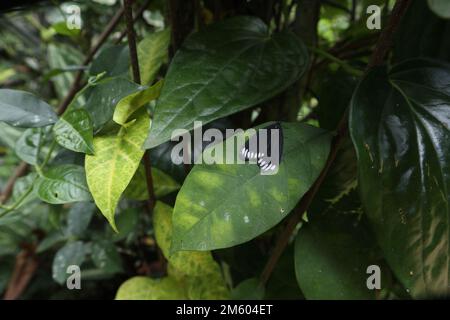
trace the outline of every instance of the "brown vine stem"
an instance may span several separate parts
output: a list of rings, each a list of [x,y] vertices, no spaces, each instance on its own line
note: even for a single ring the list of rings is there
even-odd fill
[[[336,135],[333,140],[331,150],[328,158],[323,170],[310,189],[303,197],[294,209],[283,230],[278,238],[274,248],[261,274],[260,280],[263,285],[267,283],[278,261],[285,249],[295,229],[302,217],[309,207],[318,191],[334,161],[341,146],[348,132],[348,109],[340,121],[336,131]],[[390,17],[387,25],[383,30],[377,42],[374,52],[366,69],[366,72],[372,68],[383,64],[385,58],[391,47],[393,36],[398,26],[410,3],[410,0],[397,0]]]
[[[133,26],[132,0],[124,0],[124,9],[128,42],[129,50],[134,82],[141,84],[139,65],[134,27]],[[148,204],[150,212],[155,204],[155,199],[153,181],[151,170],[151,162],[148,149],[144,154],[144,163],[149,200]]]

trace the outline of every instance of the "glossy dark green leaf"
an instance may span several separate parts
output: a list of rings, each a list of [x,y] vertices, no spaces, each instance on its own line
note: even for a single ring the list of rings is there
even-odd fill
[[[92,154],[94,153],[93,142],[93,124],[89,114],[85,109],[75,109],[73,110],[69,110],[65,113],[63,115],[54,126],[53,129],[56,141],[62,146],[72,151]]]
[[[24,91],[7,89],[0,89],[0,120],[13,126],[22,127],[43,127],[55,123],[58,119],[52,107],[32,94]]]
[[[366,273],[368,266],[381,264],[376,260],[375,250],[376,242],[366,224],[357,213],[347,212],[340,213],[336,210],[332,209],[326,212],[315,214],[299,229],[295,244],[295,257],[296,277],[302,292],[307,299],[336,299],[340,300],[347,299],[353,300],[364,299],[375,299],[375,291],[367,288],[367,278],[371,275]],[[381,282],[383,287],[385,285],[384,278],[382,274]],[[357,202],[356,210],[361,204]]]
[[[97,57],[93,61],[89,70],[89,74],[93,75],[93,76],[101,73],[106,72],[106,76],[110,77],[122,75],[126,75],[129,71],[130,61],[129,50],[128,45],[114,45],[105,48],[101,50]]]
[[[174,57],[169,68],[161,94],[155,109],[154,118],[145,147],[152,148],[170,139],[173,129],[193,129],[194,121],[201,121],[205,124],[211,121],[253,106],[270,98],[285,89],[302,75],[308,62],[307,52],[301,41],[294,34],[287,31],[270,35],[267,26],[256,17],[236,17],[210,26],[204,30],[191,35]]]
[[[76,241],[67,244],[58,251],[55,256],[53,260],[52,271],[52,276],[55,281],[61,285],[65,284],[67,278],[70,274],[67,273],[67,268],[72,265],[81,266],[85,259],[86,253],[86,248],[84,243],[80,241]]]
[[[450,253],[449,251],[450,151],[450,67],[446,64],[428,60],[412,60],[396,66],[388,72],[385,68],[375,68],[360,83],[352,99],[350,123],[351,134],[358,156],[359,185],[361,198],[387,260],[397,277],[408,291],[415,297],[429,296],[448,293],[448,283]]]
[[[60,166],[52,167],[43,173],[43,176],[39,177],[37,184],[37,192],[40,199],[45,202],[53,204],[58,204],[92,200],[92,198],[87,185],[85,172],[83,167],[72,165],[62,165]]]
[[[174,226],[174,235],[172,245],[172,250],[211,250],[233,246],[252,239],[276,225],[292,210],[304,193],[308,190],[319,174],[328,156],[331,137],[326,131],[308,125],[297,123],[282,123],[284,144],[281,164],[277,173],[273,175],[262,175],[259,168],[256,164],[203,164],[195,165],[186,179],[177,197],[173,216]],[[217,148],[224,145],[216,144]]]

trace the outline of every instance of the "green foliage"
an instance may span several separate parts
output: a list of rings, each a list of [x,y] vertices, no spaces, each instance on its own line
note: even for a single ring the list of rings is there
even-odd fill
[[[215,24],[207,29],[194,34],[189,37],[173,59],[165,79],[165,83],[155,109],[154,122],[151,128],[150,135],[145,144],[145,148],[152,148],[170,139],[174,128],[191,130],[195,121],[201,121],[205,124],[212,121],[253,106],[272,97],[286,88],[302,75],[308,63],[308,54],[300,39],[290,32],[277,33],[271,37],[268,33],[268,28],[260,19],[248,17],[239,17]]]
[[[163,63],[167,58],[168,47],[170,42],[170,29],[166,29],[164,30],[152,33],[145,37],[138,45],[138,59],[140,63],[139,65],[140,69],[141,81],[144,84],[151,84],[155,78],[160,68]]]
[[[72,151],[92,154],[94,153],[93,142],[93,125],[88,112],[83,109],[77,109],[71,110],[63,114],[63,116],[58,121],[53,128],[56,141],[62,146]]]
[[[4,89],[0,89],[0,106],[2,111],[0,116],[0,120],[13,126],[24,127],[26,128],[31,127],[42,127],[57,122],[57,117],[52,108],[52,107],[32,94],[25,92],[16,90]]]
[[[351,134],[358,156],[359,188],[364,206],[375,230],[387,260],[408,292],[417,297],[438,294],[445,294],[448,289],[447,276],[449,271],[447,261],[449,257],[449,238],[447,228],[449,215],[450,153],[449,107],[450,103],[450,66],[444,63],[421,59],[408,61],[395,66],[389,71],[384,68],[375,68],[360,83],[352,99],[350,122]],[[433,259],[437,255],[442,258]]]
[[[252,239],[273,227],[283,219],[295,206],[304,193],[308,190],[321,171],[328,155],[329,150],[330,136],[323,130],[306,125],[299,124],[283,123],[284,144],[281,164],[277,174],[271,175],[261,175],[260,168],[255,164],[230,165],[224,164],[200,164],[195,166],[188,176],[179,193],[174,211],[174,225],[175,235],[172,246],[172,251],[183,250],[211,250],[233,246]],[[225,142],[214,146],[215,150],[224,149]],[[229,138],[238,140],[243,134],[238,133],[235,137]]]
[[[95,136],[94,143],[95,155],[87,155],[85,160],[86,176],[88,185],[96,204],[110,223],[113,228],[117,231],[114,218],[117,205],[122,194],[130,182],[134,174],[138,168],[144,152],[140,147],[143,144],[150,122],[144,109],[135,114],[135,122],[128,126],[127,128],[123,127],[118,130],[114,130],[103,135]]]
[[[152,279],[144,277],[135,277],[122,284],[117,293],[116,300],[183,300],[187,297],[184,292],[177,282],[173,278],[169,277],[161,279]]]
[[[38,178],[36,187],[38,196],[42,201],[53,204],[59,204],[83,201],[87,201],[92,199],[86,182],[86,175],[83,167],[74,165],[62,165],[60,166],[52,167],[47,170]]]
[[[161,86],[162,88],[163,81],[160,81],[148,88],[129,95],[120,100],[115,109],[113,117],[113,120],[117,123],[121,125],[125,125],[129,117],[137,110],[146,104],[158,98],[160,94]]]
[[[82,29],[70,29],[64,11],[67,2],[45,1],[39,6],[0,14],[0,293],[17,293],[19,299],[128,299],[147,300],[170,299],[404,299],[445,297],[449,296],[450,106],[450,38],[449,1],[412,1],[392,35],[393,45],[381,65],[367,69],[373,52],[380,47],[378,30],[367,30],[367,7],[373,4],[381,6],[381,27],[387,27],[395,1],[376,0],[346,1],[198,1],[195,11],[171,7],[184,1],[151,1],[139,17],[134,9],[138,67],[125,34],[125,18],[105,32],[106,27],[122,5],[123,1],[78,1],[84,22]],[[275,123],[281,124],[283,152],[277,173],[266,176],[255,162],[214,164],[214,160],[236,159],[251,129]],[[69,265],[80,266],[82,290],[67,290],[66,283]],[[369,266],[380,266],[381,289],[368,289]],[[28,278],[12,280],[22,259]],[[211,141],[201,134],[212,128],[216,134]],[[132,70],[139,68],[141,83],[135,83]],[[205,125],[190,135],[196,121]],[[225,142],[216,138],[219,132],[226,136]],[[229,142],[234,143],[233,154],[226,147]],[[168,140],[182,134],[179,142]],[[136,0],[136,8],[146,1]]]
[[[356,213],[341,213],[335,210],[324,213],[316,215],[303,227],[299,231],[295,244],[295,264],[298,283],[303,293],[307,299],[353,299],[360,300],[375,299],[375,291],[367,289],[366,282],[367,276],[366,269],[369,265],[379,264],[376,258],[370,231]]]

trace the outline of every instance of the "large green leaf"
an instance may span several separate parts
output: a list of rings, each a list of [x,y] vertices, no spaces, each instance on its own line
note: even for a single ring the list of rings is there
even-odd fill
[[[3,121],[13,126],[22,127],[43,127],[55,123],[58,119],[52,107],[32,94],[24,91],[5,89],[0,89],[0,121]]]
[[[141,84],[151,84],[157,74],[157,73],[167,56],[168,51],[168,47],[170,43],[170,28],[165,30],[156,32],[150,34],[143,39],[138,45],[138,54],[139,66],[141,77]]]
[[[449,238],[450,162],[450,68],[447,64],[426,60],[412,60],[399,65],[388,72],[385,68],[375,68],[362,80],[354,94],[351,105],[350,128],[353,141],[357,151],[359,175],[359,186],[363,203],[388,262],[406,290],[416,297],[421,297],[449,293]]]
[[[56,141],[62,146],[73,151],[91,154],[94,154],[93,143],[93,125],[89,113],[83,109],[76,109],[67,111],[54,126],[53,129]]]
[[[186,179],[178,195],[174,211],[174,237],[171,250],[209,250],[233,246],[252,239],[279,223],[294,207],[303,195],[308,190],[319,174],[328,156],[330,144],[330,135],[323,130],[308,125],[297,123],[282,123],[284,144],[281,164],[277,173],[273,175],[261,175],[259,167],[255,164],[201,164],[194,167]]]
[[[110,223],[113,228],[117,231],[114,220],[115,209],[123,192],[124,192],[138,168],[140,162],[144,152],[141,148],[145,138],[150,122],[146,110],[142,109],[135,114],[136,121],[126,128],[122,127],[119,132],[115,131],[94,137],[94,147],[96,151],[95,155],[87,155],[85,161],[87,181],[90,190],[98,207]]]
[[[191,35],[174,57],[168,71],[161,94],[156,106],[153,123],[145,147],[152,148],[170,139],[173,129],[192,129],[195,121],[202,121],[204,124],[258,104],[284,90],[301,76],[307,66],[308,58],[307,52],[303,44],[294,34],[287,31],[270,36],[267,26],[256,17],[236,17],[213,25],[200,32]]]
[[[442,18],[449,19],[450,19],[450,2],[447,0],[428,0],[428,4],[431,10],[437,15]]]
[[[80,166],[72,165],[62,165],[60,166],[53,167],[44,172],[42,176],[40,176],[37,182],[37,192],[40,199],[45,202],[55,204],[59,204],[82,201],[88,201],[92,199],[86,183],[86,178],[84,168]]]
[[[379,265],[374,249],[376,241],[373,240],[365,222],[357,213],[348,212],[340,213],[336,210],[328,210],[327,212],[314,214],[306,224],[302,226],[298,233],[295,245],[295,263],[297,280],[304,295],[307,299],[366,299],[375,299],[375,291],[367,288],[366,281],[369,276],[366,272],[368,265]],[[382,276],[381,282],[384,287],[386,279]]]

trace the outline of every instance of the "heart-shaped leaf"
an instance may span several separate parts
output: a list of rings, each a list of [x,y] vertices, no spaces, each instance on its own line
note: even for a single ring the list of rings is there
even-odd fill
[[[449,293],[449,270],[450,185],[450,66],[443,63],[426,60],[412,60],[396,66],[388,72],[385,68],[375,68],[362,80],[354,94],[351,104],[350,131],[358,155],[359,187],[363,204],[373,226],[386,258],[397,277],[408,291],[415,297]]]
[[[304,45],[293,33],[287,31],[270,36],[268,28],[260,19],[254,17],[236,17],[210,26],[204,30],[191,35],[174,57],[168,71],[163,88],[155,109],[154,120],[145,147],[152,148],[170,139],[174,129],[193,129],[194,121],[201,121],[205,124],[213,120],[232,114],[260,103],[283,91],[303,74],[308,62],[308,55]]]
[[[56,114],[53,110],[52,107],[32,94],[24,91],[5,89],[0,89],[0,121],[3,121],[13,126],[22,127],[43,127],[55,123],[58,119]]]
[[[89,113],[83,109],[75,109],[73,110],[68,110],[59,120],[54,126],[53,129],[56,141],[62,146],[70,150],[77,152],[92,154],[94,153],[93,142],[93,125]]]
[[[174,236],[172,244],[172,251],[185,250],[211,250],[233,246],[250,240],[268,230],[277,224],[292,210],[304,193],[308,190],[320,173],[328,156],[330,145],[330,135],[322,129],[298,123],[282,123],[284,138],[282,160],[277,173],[273,175],[262,175],[259,167],[255,164],[202,164],[194,166],[185,181],[178,195],[174,211]],[[237,132],[236,137],[243,134]],[[220,143],[217,148],[222,148]]]
[[[118,131],[110,132],[94,137],[94,141],[95,155],[87,155],[85,161],[87,181],[90,190],[98,207],[110,223],[113,229],[117,231],[114,220],[115,210],[121,196],[130,182],[138,168],[144,152],[141,148],[146,136],[150,122],[147,112],[143,108],[134,115],[136,121],[127,128],[123,127]]]
[[[309,215],[310,219],[299,229],[295,244],[295,267],[298,284],[307,299],[324,299],[339,300],[348,299],[352,300],[369,299],[375,299],[375,291],[367,288],[367,278],[371,275],[366,273],[368,265],[381,265],[376,258],[376,244],[365,219],[361,219],[360,210],[361,205],[355,190],[351,194],[344,196],[340,202],[348,202],[352,204],[348,210],[343,212],[334,208],[321,213],[317,212]],[[382,271],[381,282],[383,287],[387,287],[386,278]]]
[[[72,165],[63,165],[51,168],[45,172],[42,176],[40,176],[37,182],[37,192],[40,199],[45,202],[53,204],[59,204],[82,201],[88,201],[92,199],[86,183],[86,178],[84,168],[80,166]]]

